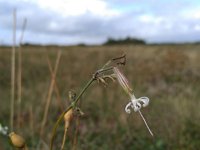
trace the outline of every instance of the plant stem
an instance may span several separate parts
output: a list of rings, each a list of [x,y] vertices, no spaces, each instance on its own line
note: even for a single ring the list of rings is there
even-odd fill
[[[49,58],[47,50],[46,51],[46,55],[48,64],[49,70],[51,74],[51,76],[54,80],[54,88],[57,98],[58,106],[60,107],[61,111],[61,113],[64,109],[63,106],[59,92],[58,86],[57,82],[55,78],[55,74],[51,63]]]
[[[18,55],[18,79],[17,77],[18,83],[18,94],[17,92],[18,96],[17,94],[18,98],[18,118],[17,116],[18,126],[16,127],[20,128],[21,118],[21,111],[22,95],[22,45],[21,45],[23,40],[25,29],[27,21],[26,18],[25,18],[23,23],[21,37],[19,42]]]
[[[87,89],[92,83],[95,79],[92,77],[88,82],[80,93],[76,98],[74,101],[74,103],[72,103],[75,107],[77,103],[81,97]]]
[[[109,67],[107,68],[98,70],[97,73],[99,74],[103,72],[109,71],[113,69],[113,67]]]
[[[148,130],[152,137],[153,135],[153,134],[146,121],[140,110],[138,111],[144,122]]]
[[[67,112],[77,104],[80,98],[92,83],[92,82],[96,80],[94,79],[96,78],[92,77],[85,86],[80,93],[76,98],[74,102],[72,103],[71,104],[59,117],[56,122],[53,129],[52,133],[53,133],[51,138],[50,149],[51,150],[52,150],[53,146],[53,144],[55,136],[56,131],[59,124],[63,118],[66,112]]]
[[[93,76],[87,83],[79,94],[76,98],[64,112],[62,112],[62,113],[58,118],[55,124],[53,129],[52,134],[50,145],[50,150],[52,150],[53,146],[53,144],[57,128],[58,128],[58,126],[63,118],[66,112],[67,112],[72,108],[74,108],[77,104],[81,97],[84,93],[94,81],[98,78],[98,74],[103,72],[108,71],[113,69],[113,65],[112,67],[104,68],[109,65],[112,61],[120,59],[119,60],[122,58],[125,58],[125,54],[124,56],[117,58],[113,58],[113,59],[108,61],[101,69],[97,70],[95,74]]]
[[[41,124],[40,137],[42,138],[44,130],[45,125],[46,123],[49,110],[51,99],[52,95],[55,82],[56,75],[58,68],[59,63],[60,61],[61,55],[61,51],[59,51],[58,50],[57,55],[54,71],[52,78],[51,76],[51,81],[48,93],[46,102],[45,106],[43,119]]]
[[[12,132],[13,130],[14,114],[14,103],[15,95],[14,97],[15,93],[15,53],[16,49],[15,51],[16,41],[16,9],[14,9],[13,14],[13,40],[11,61],[11,102],[10,104],[11,108],[10,112],[11,110],[10,115],[10,128]]]
[[[77,148],[77,139],[78,135],[79,127],[80,122],[79,117],[76,119],[76,126],[75,124],[76,127],[74,136],[73,143],[72,150],[76,150]]]
[[[65,128],[63,138],[61,149],[62,150],[64,150],[64,147],[66,139],[67,131],[69,129]]]

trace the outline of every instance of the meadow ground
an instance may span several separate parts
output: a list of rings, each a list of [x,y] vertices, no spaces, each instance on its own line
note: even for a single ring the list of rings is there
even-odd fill
[[[36,46],[26,46],[22,47],[22,92],[21,117],[20,124],[17,123],[17,93],[15,96],[15,122],[14,127],[15,131],[25,137],[28,145],[31,149],[36,149],[40,138],[39,133],[51,79],[51,75],[48,66],[46,54],[49,56],[52,66],[54,66],[56,59],[57,51],[61,50],[62,52],[57,74],[56,80],[62,105],[64,109],[69,105],[68,94],[68,90],[73,90],[78,93],[85,83],[89,80],[93,73],[109,59],[122,54],[126,52],[127,60],[126,66],[122,68],[130,82],[136,97],[147,96],[150,98],[150,105],[141,110],[146,119],[155,136],[152,138],[148,132],[139,114],[134,112],[129,115],[125,113],[124,108],[128,102],[129,98],[117,83],[110,82],[106,88],[100,84],[94,83],[84,95],[81,100],[81,108],[85,115],[79,119],[78,134],[76,148],[79,150],[127,150],[138,149],[163,150],[167,149],[196,150],[200,147],[200,84],[200,45],[184,44],[182,45],[135,45],[113,46],[80,46],[64,47],[48,46],[44,47]],[[0,123],[9,126],[10,108],[10,92],[11,86],[10,82],[11,62],[11,48],[1,47],[0,50]],[[50,143],[51,131],[56,120],[61,111],[60,103],[55,91],[53,91],[47,121],[42,139],[43,148]],[[74,136],[76,133],[75,124],[78,122],[74,119],[73,124],[70,129],[66,144],[68,150],[73,144]],[[61,146],[64,122],[58,129],[55,144],[55,149]],[[5,150],[10,147],[9,140],[0,134],[0,150]]]

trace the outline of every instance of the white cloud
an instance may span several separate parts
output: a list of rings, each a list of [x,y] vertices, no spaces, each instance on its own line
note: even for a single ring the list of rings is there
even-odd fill
[[[199,31],[200,31],[200,23],[199,25],[195,25],[194,28],[194,30]]]
[[[41,9],[49,11],[53,11],[53,12],[57,13],[62,16],[78,16],[82,15],[86,13],[90,13],[94,15],[106,17],[111,17],[117,15],[119,15],[119,11],[116,10],[118,9],[113,9],[109,7],[107,2],[102,0],[22,0],[25,2],[31,2],[39,6]]]
[[[172,0],[167,1],[151,0],[133,0],[135,1],[127,0],[125,1],[119,0],[46,0],[0,0],[0,34],[0,42],[7,43],[12,42],[12,14],[13,8],[17,8],[17,29],[20,34],[22,22],[25,17],[29,20],[25,34],[24,42],[30,42],[46,44],[56,43],[61,44],[74,44],[84,42],[93,44],[105,41],[108,37],[121,38],[128,36],[143,38],[148,41],[153,42],[171,42],[179,40],[200,40],[199,31],[200,33],[200,7],[195,4],[188,4],[187,0],[177,0],[175,4]],[[150,2],[155,1],[154,4]]]
[[[157,24],[161,24],[164,20],[164,18],[159,16],[155,16],[147,14],[144,14],[138,17],[140,19],[138,20],[144,23],[152,23],[156,25]]]
[[[187,10],[189,9],[184,10],[181,14],[182,17],[190,19],[200,19],[200,7],[194,7],[193,9]]]
[[[139,15],[139,20],[145,23],[148,23],[154,21],[154,17],[150,15],[141,15],[140,17]]]

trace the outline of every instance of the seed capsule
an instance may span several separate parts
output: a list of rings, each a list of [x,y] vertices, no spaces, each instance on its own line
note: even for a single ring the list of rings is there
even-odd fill
[[[66,130],[68,128],[71,120],[72,120],[73,116],[73,109],[70,109],[70,110],[66,112],[64,116],[65,126]]]
[[[12,131],[9,135],[11,141],[14,147],[19,148],[25,148],[26,144],[25,145],[25,140],[22,136],[18,135],[13,132]]]

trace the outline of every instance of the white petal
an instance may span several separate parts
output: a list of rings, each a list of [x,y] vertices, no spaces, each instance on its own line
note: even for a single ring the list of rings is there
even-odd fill
[[[138,102],[135,103],[134,111],[136,112],[141,109],[142,105],[141,107],[141,104]]]
[[[149,103],[149,98],[147,97],[142,97],[137,100],[144,102],[143,103],[143,105],[141,106],[146,107]]]
[[[131,104],[132,106],[132,102],[130,102],[126,105],[125,110],[125,112],[129,114],[131,113],[131,111],[130,107],[132,107]]]

